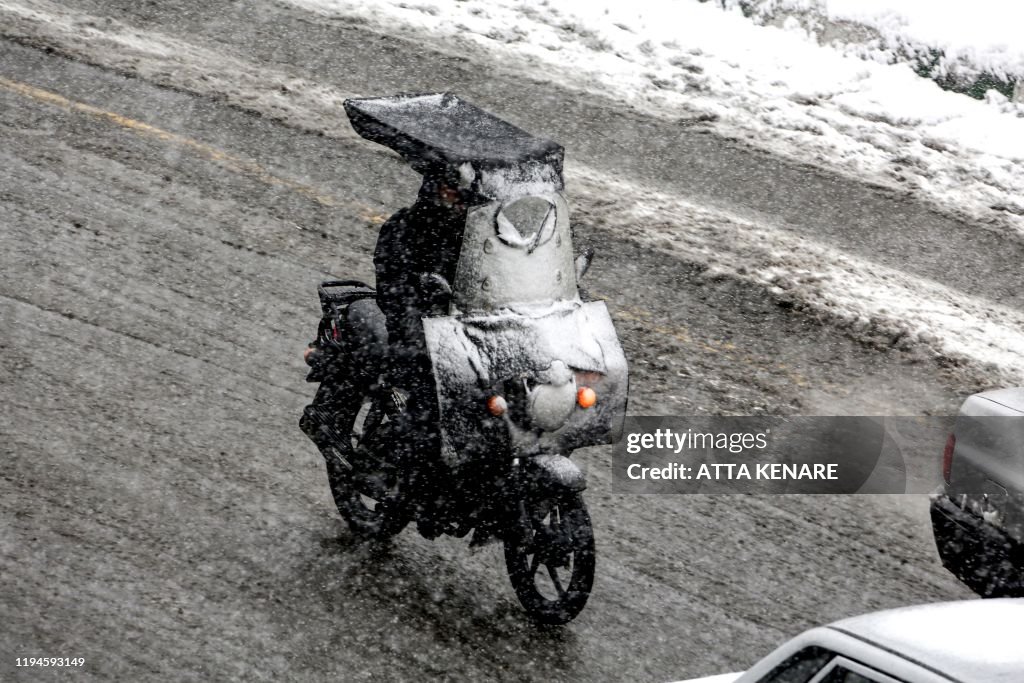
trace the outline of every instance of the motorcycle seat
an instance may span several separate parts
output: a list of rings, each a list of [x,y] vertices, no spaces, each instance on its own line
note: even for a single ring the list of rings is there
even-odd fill
[[[367,369],[372,369],[374,374],[379,374],[386,369],[389,346],[386,319],[374,297],[364,297],[351,302],[345,309],[344,330],[348,348],[355,361]]]

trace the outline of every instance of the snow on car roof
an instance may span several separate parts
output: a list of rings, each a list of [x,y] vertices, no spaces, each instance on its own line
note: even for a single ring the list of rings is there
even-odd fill
[[[1017,387],[993,390],[977,394],[978,397],[993,402],[1017,412],[1024,413],[1024,388]]]
[[[1024,642],[1022,632],[1024,625],[1024,599],[991,599],[929,604],[883,611],[833,622],[829,627],[896,653],[961,682],[1018,683],[1024,679]]]

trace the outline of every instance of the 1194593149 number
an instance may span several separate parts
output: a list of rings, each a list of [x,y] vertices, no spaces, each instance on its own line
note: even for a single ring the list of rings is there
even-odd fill
[[[79,657],[72,658],[64,657],[20,657],[16,659],[16,667],[27,667],[31,666],[36,667],[79,667],[84,665],[86,659]]]

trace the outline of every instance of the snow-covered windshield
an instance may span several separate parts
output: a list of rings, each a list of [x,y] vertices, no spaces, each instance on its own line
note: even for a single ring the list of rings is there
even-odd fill
[[[476,207],[469,212],[454,285],[453,309],[458,312],[474,312],[487,311],[518,304],[575,299],[577,295],[567,204],[560,192],[546,195],[530,195],[503,202],[495,202]]]

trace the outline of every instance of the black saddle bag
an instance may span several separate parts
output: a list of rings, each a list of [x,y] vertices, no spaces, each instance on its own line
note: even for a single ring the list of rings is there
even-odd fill
[[[375,290],[365,283],[354,280],[332,280],[323,282],[317,287],[322,311],[316,338],[310,345],[312,351],[306,356],[311,368],[306,380],[310,382],[321,382],[339,372],[357,376],[372,381],[386,369],[387,363],[388,336],[385,317],[377,304]]]

